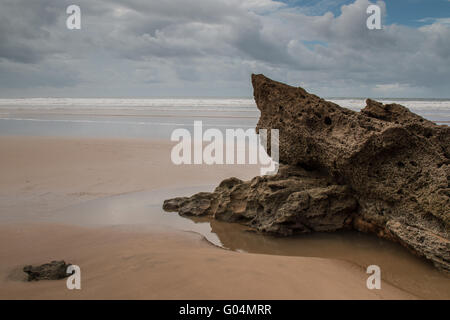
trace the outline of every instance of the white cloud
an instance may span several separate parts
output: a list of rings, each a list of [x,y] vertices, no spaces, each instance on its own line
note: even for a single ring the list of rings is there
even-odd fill
[[[423,18],[416,21],[420,22],[434,24],[443,24],[450,25],[450,18],[438,18],[426,17],[428,18]]]
[[[273,11],[287,6],[286,5],[285,3],[269,0],[245,0],[241,2],[242,9],[243,8],[256,12],[261,13],[265,13]]]

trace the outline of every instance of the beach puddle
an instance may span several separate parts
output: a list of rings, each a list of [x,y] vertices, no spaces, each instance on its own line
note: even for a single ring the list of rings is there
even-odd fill
[[[197,187],[157,190],[150,192],[141,192],[110,197],[90,201],[55,212],[43,218],[48,221],[75,224],[86,226],[108,226],[112,225],[127,226],[135,226],[186,231],[199,233],[214,245],[239,252],[291,256],[316,257],[337,259],[349,261],[365,269],[368,265],[377,265],[381,268],[382,280],[422,298],[450,299],[450,278],[437,270],[427,261],[414,255],[399,245],[379,238],[373,235],[354,232],[319,233],[290,237],[277,237],[264,235],[249,231],[245,226],[213,220],[206,218],[187,218],[181,217],[176,213],[167,213],[162,210],[162,204],[165,199],[186,195],[190,195],[202,191],[212,191],[214,186],[201,186]]]

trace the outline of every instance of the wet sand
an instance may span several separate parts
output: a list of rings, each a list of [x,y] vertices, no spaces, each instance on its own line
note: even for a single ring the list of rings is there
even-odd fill
[[[172,164],[170,158],[171,147],[176,143],[163,141],[142,139],[92,139],[32,137],[0,137],[0,196],[2,215],[14,213],[15,217],[28,215],[32,218],[69,205],[92,199],[108,196],[175,186],[177,187],[213,184],[234,175],[244,179],[251,178],[259,173],[259,167],[247,165],[234,165],[209,167],[200,165],[178,166]]]
[[[17,299],[203,299],[385,299],[414,298],[414,296],[387,284],[378,291],[370,291],[365,287],[366,275],[356,266],[345,262],[326,259],[247,254],[224,250],[214,247],[194,234],[171,233],[156,231],[152,232],[109,227],[92,229],[53,225],[24,225],[0,228],[0,243],[11,243],[0,247],[0,258],[2,262],[0,269],[1,276],[0,298]],[[28,263],[41,263],[51,260],[56,257],[63,257],[68,261],[81,267],[81,290],[68,290],[64,281],[25,282],[19,267]]]
[[[259,251],[237,248],[233,251],[213,246],[197,233],[181,231],[186,227],[177,215],[166,216],[166,224],[150,219],[158,206],[158,197],[142,206],[140,201],[145,193],[184,188],[211,186],[230,176],[248,179],[258,174],[259,170],[256,166],[200,166],[178,167],[170,163],[171,144],[163,141],[59,138],[0,137],[0,241],[0,299],[76,299],[80,298],[99,299],[131,298],[136,299],[408,299],[422,297],[384,281],[381,290],[367,290],[366,284],[367,275],[363,267],[339,257],[316,258],[309,256],[300,257],[282,250]],[[62,259],[80,266],[82,271],[82,291],[67,291],[64,281],[45,281],[30,283],[24,281],[24,275],[20,270],[23,265],[44,263],[57,259]],[[192,227],[191,231],[207,234]]]

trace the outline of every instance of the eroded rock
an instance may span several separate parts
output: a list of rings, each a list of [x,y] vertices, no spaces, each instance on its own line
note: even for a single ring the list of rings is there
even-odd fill
[[[71,274],[67,274],[67,268],[71,265],[64,262],[66,261],[53,261],[49,263],[38,266],[34,266],[30,265],[23,267],[23,271],[28,274],[28,281],[49,280],[57,280],[65,278]]]
[[[177,211],[183,215],[208,215],[220,220],[244,223],[260,231],[284,235],[317,231],[332,231],[349,228],[374,233],[381,237],[399,242],[413,252],[430,260],[440,269],[450,271],[450,245],[449,234],[450,212],[450,127],[439,126],[409,111],[406,107],[396,104],[387,105],[368,99],[366,107],[359,112],[352,111],[308,93],[304,89],[292,87],[269,79],[261,75],[252,75],[255,100],[261,114],[256,130],[263,129],[279,129],[280,170],[277,175],[257,177],[247,182],[234,178],[225,180],[211,193],[201,193],[189,198],[181,198],[165,201],[164,208],[169,211]]]

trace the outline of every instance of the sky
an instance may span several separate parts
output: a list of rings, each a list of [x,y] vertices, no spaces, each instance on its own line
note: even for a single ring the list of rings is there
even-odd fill
[[[361,97],[450,98],[450,0],[392,0],[378,1],[356,0],[167,0],[0,0],[0,98],[43,97],[101,98],[202,97],[252,97],[250,78],[252,73],[262,73],[276,80],[303,87],[310,92],[325,97]],[[369,30],[366,25],[367,9],[370,4],[377,4],[382,10],[382,30]],[[81,8],[81,30],[68,30],[66,8],[73,3]]]

